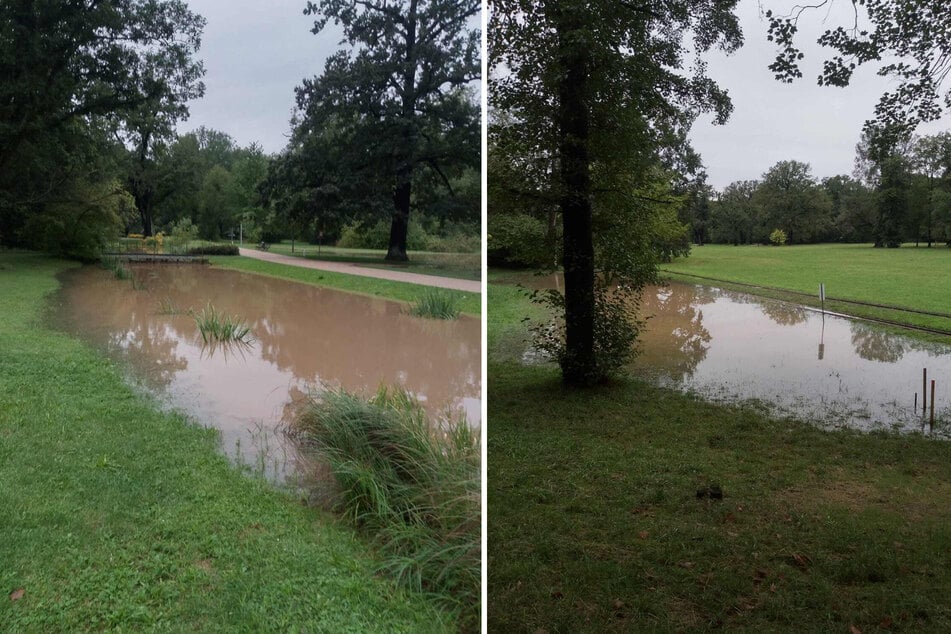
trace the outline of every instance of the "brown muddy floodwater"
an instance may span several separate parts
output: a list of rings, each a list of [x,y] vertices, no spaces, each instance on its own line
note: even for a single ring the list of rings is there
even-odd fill
[[[706,399],[727,402],[756,399],[776,414],[792,416],[831,427],[846,426],[865,430],[886,429],[908,432],[922,430],[921,396],[923,367],[928,369],[928,380],[936,379],[936,435],[951,438],[951,346],[929,343],[885,331],[870,323],[822,314],[798,305],[702,286],[674,283],[660,287],[648,287],[643,294],[640,316],[649,318],[642,334],[641,353],[632,365],[635,374],[653,379],[658,384],[697,394]],[[561,281],[549,277],[532,280],[532,287],[553,287]],[[538,355],[528,346],[520,352],[523,362],[536,362]],[[913,409],[917,391],[919,410]]]
[[[452,410],[464,413],[471,425],[480,425],[481,371],[480,321],[465,317],[452,321],[430,320],[407,315],[403,304],[282,280],[192,264],[133,265],[134,281],[120,280],[98,266],[75,269],[62,274],[62,288],[54,304],[54,320],[59,327],[101,349],[128,369],[132,378],[159,396],[164,403],[221,432],[222,449],[231,457],[280,484],[296,485],[309,477],[310,464],[282,432],[293,411],[293,405],[314,387],[337,386],[369,395],[381,385],[401,385],[419,399],[433,415]],[[249,346],[211,347],[204,345],[194,319],[185,313],[167,314],[167,308],[200,310],[209,303],[226,315],[235,315],[250,326],[254,340]]]

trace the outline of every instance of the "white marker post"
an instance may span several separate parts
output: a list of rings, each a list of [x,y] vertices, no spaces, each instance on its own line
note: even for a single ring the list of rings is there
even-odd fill
[[[819,288],[819,296],[821,304],[823,315],[824,313],[825,290],[825,283],[820,283]]]

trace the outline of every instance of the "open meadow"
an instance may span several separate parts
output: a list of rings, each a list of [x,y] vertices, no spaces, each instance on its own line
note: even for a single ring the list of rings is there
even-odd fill
[[[951,332],[951,249],[939,246],[928,248],[906,245],[898,249],[877,249],[868,244],[820,244],[775,247],[715,245],[693,246],[689,257],[677,259],[661,266],[661,276],[685,281],[730,287],[730,283],[743,284],[734,287],[744,292],[781,298],[814,306],[819,306],[819,283],[825,283],[827,297],[826,309],[853,315],[864,316]],[[847,300],[879,305],[871,306],[836,300]],[[756,288],[744,285],[754,285],[771,288]]]

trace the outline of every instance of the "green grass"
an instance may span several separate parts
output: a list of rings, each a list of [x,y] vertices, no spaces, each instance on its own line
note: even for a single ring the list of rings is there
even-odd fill
[[[372,534],[384,559],[383,568],[414,590],[430,592],[457,615],[467,631],[478,631],[480,618],[481,566],[480,478],[478,433],[474,433],[463,418],[433,423],[417,402],[404,391],[380,389],[370,400],[342,391],[326,391],[316,396],[297,418],[295,427],[302,440],[328,462],[342,490],[337,506],[345,515]]]
[[[734,282],[766,286],[811,294],[812,298],[797,296],[784,297],[802,303],[819,306],[818,291],[820,282],[826,284],[826,309],[859,316],[891,320],[906,324],[951,331],[951,318],[933,316],[837,302],[836,299],[847,299],[951,315],[951,296],[946,283],[951,276],[951,249],[943,247],[917,248],[907,245],[899,249],[876,249],[868,245],[825,244],[780,247],[708,245],[693,248],[690,256],[662,266],[662,271],[670,277],[692,282],[716,284],[688,276],[693,275]],[[758,289],[743,289],[752,293],[784,298],[781,292]]]
[[[430,287],[420,285],[304,268],[243,257],[210,257],[212,265],[253,273],[266,275],[373,296],[377,296],[406,303],[412,303]],[[479,293],[471,293],[446,289],[446,293],[458,299],[460,312],[478,317],[481,313],[481,298]]]
[[[210,303],[199,312],[191,312],[195,320],[204,343],[229,343],[233,342],[246,344],[250,344],[253,340],[250,327],[238,317],[221,313]]]
[[[456,253],[413,251],[409,252],[410,261],[405,263],[391,263],[384,260],[386,254],[385,250],[364,249],[321,246],[318,253],[318,245],[297,242],[292,249],[290,240],[270,245],[269,250],[274,253],[322,261],[343,262],[352,263],[375,268],[473,280],[481,280],[481,253]],[[252,249],[257,245],[245,245]]]
[[[416,299],[411,310],[411,314],[425,318],[451,320],[457,318],[460,312],[459,307],[459,301],[457,297],[448,293],[443,289],[434,288],[428,290]]]
[[[265,481],[244,475],[217,451],[217,434],[193,424],[180,415],[161,411],[156,403],[127,385],[117,367],[80,342],[43,325],[44,298],[58,286],[54,275],[71,264],[32,254],[3,251],[0,255],[0,483],[0,632],[25,632],[122,630],[259,632],[264,631],[452,631],[451,618],[428,599],[405,591],[375,573],[380,564],[367,543],[334,517],[303,506],[297,497],[274,490]]]
[[[754,408],[716,405],[632,379],[588,390],[565,392],[556,368],[523,366],[499,360],[506,336],[513,336],[529,304],[512,289],[489,286],[488,457],[488,603],[490,632],[672,632],[691,631],[794,632],[903,631],[946,632],[951,624],[951,445],[922,437],[821,430],[805,423],[773,419]],[[722,501],[696,495],[715,483],[723,489]]]

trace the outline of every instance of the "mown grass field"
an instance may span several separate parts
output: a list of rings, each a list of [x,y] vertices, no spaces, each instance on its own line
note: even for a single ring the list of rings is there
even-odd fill
[[[811,294],[812,299],[800,296],[788,297],[796,302],[817,305],[819,284],[825,283],[828,309],[854,315],[886,319],[914,325],[951,331],[951,318],[939,317],[837,302],[834,299],[847,299],[951,315],[951,249],[941,246],[929,248],[906,245],[898,249],[875,249],[869,244],[824,244],[776,247],[715,245],[693,246],[690,256],[662,266],[662,273],[675,279],[717,285],[713,281],[688,277],[693,275],[733,282],[774,287]],[[760,289],[742,288],[747,292],[783,298],[782,294]]]
[[[0,483],[0,632],[141,631],[297,631],[358,632],[381,631],[453,631],[452,618],[423,596],[410,594],[375,573],[377,563],[366,542],[333,517],[302,505],[299,500],[237,470],[217,451],[215,434],[174,413],[160,412],[156,403],[127,385],[117,367],[77,340],[46,328],[43,317],[46,296],[58,286],[54,275],[72,264],[33,254],[0,251]]]
[[[269,245],[269,250],[275,253],[317,260],[353,263],[368,267],[466,279],[477,280],[481,279],[481,253],[456,253],[413,251],[409,252],[410,261],[405,263],[392,263],[384,261],[386,250],[363,249],[321,246],[305,243],[297,242],[292,245],[289,240]],[[256,245],[245,245],[254,249]]]
[[[591,390],[565,392],[556,368],[497,361],[494,350],[504,349],[508,338],[520,336],[520,319],[533,308],[511,287],[489,284],[488,459],[488,604],[490,632],[675,632],[716,630],[734,632],[951,632],[951,445],[923,437],[821,430],[802,422],[772,419],[756,409],[711,404],[631,378]],[[708,495],[713,484],[722,489],[722,500]]]
[[[216,256],[208,258],[213,265],[228,268],[344,290],[365,295],[376,296],[411,304],[426,294],[430,287],[420,285],[298,267],[237,256]],[[461,312],[473,316],[479,316],[481,312],[481,294],[446,289],[445,294],[456,299]]]

